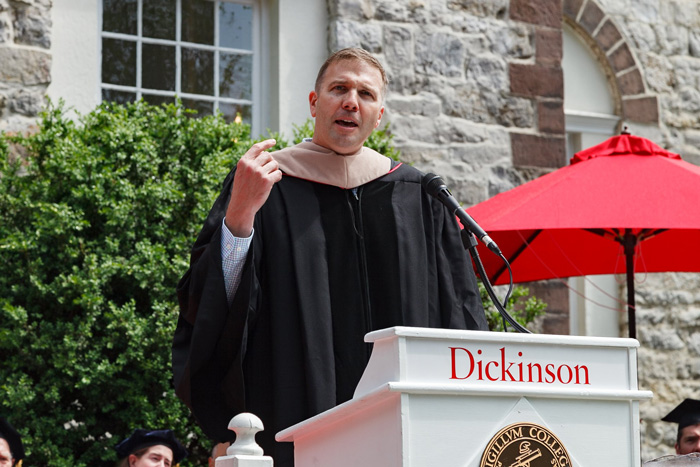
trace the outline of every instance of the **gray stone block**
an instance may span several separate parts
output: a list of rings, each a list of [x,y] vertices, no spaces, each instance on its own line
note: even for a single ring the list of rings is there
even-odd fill
[[[417,36],[415,48],[417,71],[430,75],[439,75],[449,77],[460,77],[464,75],[464,68],[466,56],[464,43],[458,36],[441,32],[434,33],[424,33]]]
[[[51,44],[51,25],[50,10],[48,6],[39,5],[22,8],[15,9],[15,18],[13,22],[14,30],[14,39],[15,43],[25,45],[35,46],[49,49]]]
[[[351,21],[337,21],[332,24],[337,47],[337,49],[349,47],[360,47],[372,53],[382,53],[382,31],[380,25],[368,23],[362,23]]]
[[[9,97],[9,111],[29,117],[34,117],[38,116],[46,102],[45,92],[44,88],[27,88],[21,89]]]
[[[41,84],[49,84],[50,80],[51,62],[51,57],[48,53],[36,50],[7,47],[0,47],[0,62],[3,66],[0,69],[0,82],[15,83],[29,86]]]

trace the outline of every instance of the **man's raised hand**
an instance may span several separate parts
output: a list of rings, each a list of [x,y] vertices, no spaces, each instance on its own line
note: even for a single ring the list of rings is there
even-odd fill
[[[237,166],[225,220],[226,225],[234,236],[241,237],[248,237],[252,231],[255,214],[260,209],[267,199],[274,184],[281,180],[282,174],[277,163],[267,150],[273,147],[277,142],[273,139],[269,139],[253,145],[240,159]]]

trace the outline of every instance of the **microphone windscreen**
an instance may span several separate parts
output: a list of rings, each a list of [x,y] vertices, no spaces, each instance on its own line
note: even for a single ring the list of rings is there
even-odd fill
[[[432,173],[426,173],[423,177],[421,182],[424,188],[431,196],[436,197],[442,188],[445,187],[445,182],[441,178],[441,177]]]

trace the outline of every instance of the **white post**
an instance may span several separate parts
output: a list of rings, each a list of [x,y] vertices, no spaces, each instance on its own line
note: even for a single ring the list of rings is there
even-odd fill
[[[227,448],[226,455],[216,459],[215,464],[216,467],[273,467],[273,461],[271,457],[263,455],[263,449],[255,442],[255,434],[264,429],[262,421],[256,415],[249,413],[241,413],[232,418],[229,424],[228,428],[236,433],[236,438],[234,443]]]

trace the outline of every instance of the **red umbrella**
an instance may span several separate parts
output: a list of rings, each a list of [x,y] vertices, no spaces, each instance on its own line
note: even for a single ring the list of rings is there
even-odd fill
[[[576,154],[569,165],[478,204],[467,210],[499,246],[511,265],[515,282],[600,274],[627,273],[629,328],[630,337],[636,337],[634,314],[634,272],[700,271],[700,167],[681,160],[679,155],[666,151],[649,140],[627,134],[622,134]],[[501,259],[483,248],[481,257],[493,284],[509,283],[509,275]]]

